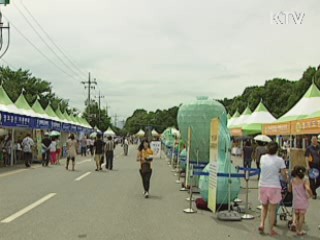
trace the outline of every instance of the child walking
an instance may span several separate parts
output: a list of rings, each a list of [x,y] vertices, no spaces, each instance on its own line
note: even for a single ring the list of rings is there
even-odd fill
[[[307,200],[313,196],[310,186],[309,180],[306,176],[306,168],[301,166],[297,166],[292,170],[292,175],[293,179],[291,181],[290,190],[292,191],[293,195],[293,208],[295,212],[295,214],[296,232],[297,236],[302,236],[306,234],[306,233],[303,229],[303,225],[305,221],[305,215],[309,206],[309,201]]]

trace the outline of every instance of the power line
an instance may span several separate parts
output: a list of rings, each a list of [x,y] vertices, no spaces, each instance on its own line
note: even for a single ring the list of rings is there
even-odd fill
[[[41,25],[33,15],[29,9],[25,6],[22,0],[20,2],[23,7],[29,15],[34,21],[37,25],[42,31],[50,41],[56,48],[68,61],[74,68],[75,69],[84,75],[86,74],[78,67],[78,66],[75,62],[71,60],[68,56],[54,41],[48,33]]]
[[[65,62],[52,48],[41,35],[38,31],[29,20],[20,9],[19,7],[15,5],[15,6],[19,12],[23,17],[25,19],[27,23],[32,29],[40,39],[51,52],[51,53],[55,55],[60,62],[61,63],[66,67],[66,69],[70,70],[73,74],[78,75],[78,73],[76,72],[65,63]],[[71,76],[74,78],[74,76],[70,75]]]
[[[14,24],[10,23],[13,28],[30,44],[37,52],[47,60],[53,65],[60,71],[66,75],[72,78],[75,77],[73,76],[68,73],[53,61],[47,56],[33,43],[17,28]],[[8,22],[10,20],[6,17],[4,17],[7,19]]]

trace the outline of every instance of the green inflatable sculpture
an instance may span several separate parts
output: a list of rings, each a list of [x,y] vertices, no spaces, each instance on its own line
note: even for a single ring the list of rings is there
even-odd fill
[[[188,128],[192,128],[192,136],[190,154],[190,160],[199,162],[200,163],[210,163],[210,128],[212,119],[217,118],[220,120],[221,125],[220,129],[219,148],[219,160],[218,158],[219,173],[228,173],[230,168],[232,173],[236,173],[236,170],[231,163],[230,156],[231,142],[229,132],[227,126],[227,114],[223,105],[214,100],[208,99],[208,97],[198,97],[197,100],[187,104],[183,104],[179,109],[178,116],[178,124],[182,139],[186,142],[188,141]],[[218,177],[217,204],[227,204],[228,198],[228,178],[224,177]],[[199,186],[201,190],[201,194],[204,199],[208,201],[208,190],[209,182],[208,177],[201,176],[199,182]],[[231,185],[231,199],[237,198],[240,188],[240,180],[233,178]],[[209,167],[207,166],[203,171],[208,171]]]

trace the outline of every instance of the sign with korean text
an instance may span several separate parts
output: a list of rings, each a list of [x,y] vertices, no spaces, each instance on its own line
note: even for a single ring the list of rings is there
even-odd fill
[[[70,130],[72,133],[76,133],[77,131],[77,127],[75,125],[71,125]]]
[[[50,120],[42,119],[36,119],[34,120],[35,124],[35,129],[46,130],[51,129],[51,122]]]
[[[33,122],[32,118],[20,115],[8,113],[1,112],[0,117],[0,122],[2,126],[9,127],[14,127],[29,128],[33,128]]]
[[[292,135],[296,135],[315,134],[319,134],[320,132],[320,118],[312,118],[314,119],[298,120],[291,123],[291,131]]]
[[[61,129],[61,123],[54,121],[52,121],[51,125],[51,129],[57,131],[59,131],[60,133]]]
[[[71,127],[71,125],[66,123],[62,123],[62,131],[65,132],[69,132]]]
[[[217,117],[211,121],[210,143],[210,157],[209,178],[209,186],[208,190],[209,194],[208,199],[208,206],[215,214],[216,210],[217,190],[217,184],[218,176],[217,178],[218,171],[219,145],[220,122],[220,121]]]
[[[156,158],[160,158],[161,156],[161,141],[152,141],[150,144],[151,149],[152,149],[154,154],[152,155]]]
[[[287,123],[268,124],[263,125],[262,129],[262,133],[265,135],[272,136],[282,135],[286,136],[291,134],[291,131],[290,126],[291,126],[290,122],[285,122]]]

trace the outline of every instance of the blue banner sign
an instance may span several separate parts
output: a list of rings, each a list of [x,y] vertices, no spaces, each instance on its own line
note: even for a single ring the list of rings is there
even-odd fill
[[[51,129],[51,122],[50,120],[40,119],[35,119],[35,124],[34,128],[43,130],[47,130]]]
[[[51,124],[51,129],[57,131],[59,131],[60,133],[61,129],[61,123],[54,121],[52,121]]]
[[[77,126],[77,133],[79,133],[83,131],[84,130],[83,127],[79,126]]]
[[[0,117],[0,122],[2,126],[9,127],[19,127],[28,128],[32,128],[34,127],[33,120],[31,117],[28,117],[15,114],[1,112]]]
[[[69,130],[73,133],[76,133],[77,131],[77,127],[75,125],[71,125],[71,129]]]
[[[62,123],[62,131],[65,132],[70,132],[70,129],[71,125],[66,123]]]

